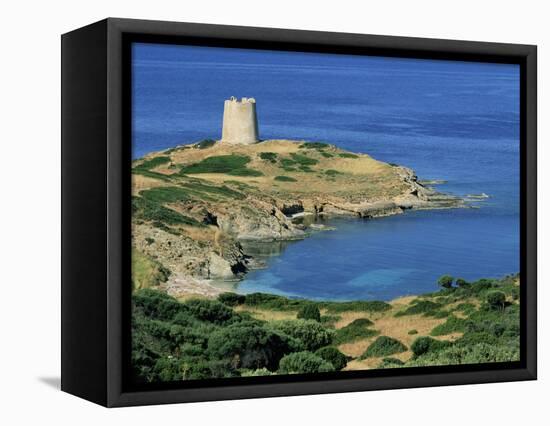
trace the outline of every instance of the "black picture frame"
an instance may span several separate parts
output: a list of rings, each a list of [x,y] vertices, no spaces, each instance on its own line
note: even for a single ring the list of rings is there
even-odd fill
[[[62,390],[107,407],[373,390],[527,380],[536,380],[537,334],[537,214],[536,210],[537,54],[536,46],[525,45],[367,35],[109,18],[62,35],[62,374]],[[520,64],[520,173],[521,319],[521,360],[517,362],[439,367],[426,367],[298,375],[191,381],[138,387],[130,385],[128,380],[130,331],[130,162],[130,110],[129,45],[134,41],[280,50],[305,51],[420,58],[508,63]]]

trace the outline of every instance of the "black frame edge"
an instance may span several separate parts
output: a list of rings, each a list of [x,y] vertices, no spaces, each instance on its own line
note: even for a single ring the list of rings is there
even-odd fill
[[[96,23],[63,35],[61,39],[62,55],[61,131],[62,159],[61,181],[62,203],[61,227],[62,231],[61,289],[61,390],[103,405],[107,404],[107,366],[106,257],[106,196],[107,98],[106,94],[107,80],[106,68],[107,20]]]
[[[525,172],[522,177],[524,180],[522,189],[525,200],[522,206],[525,210],[524,222],[525,248],[525,255],[524,253],[526,278],[524,295],[527,299],[525,318],[526,329],[525,331],[527,352],[526,361],[526,370],[531,379],[537,380],[537,239],[537,46],[529,46],[526,50],[524,62],[525,70],[525,101],[524,140],[526,148],[525,153]]]

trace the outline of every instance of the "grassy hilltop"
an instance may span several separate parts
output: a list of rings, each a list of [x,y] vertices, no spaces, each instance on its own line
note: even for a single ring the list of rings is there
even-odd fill
[[[216,299],[192,299],[180,302],[160,291],[148,289],[137,291],[133,297],[133,366],[136,380],[146,382],[332,371],[499,362],[519,360],[519,276],[510,276],[500,280],[483,279],[472,283],[459,279],[439,280],[444,289],[435,293],[398,299],[390,303],[376,301],[314,302],[258,293],[246,295],[223,293]]]
[[[407,168],[378,161],[365,154],[355,154],[325,143],[282,140],[271,140],[252,145],[232,145],[206,140],[196,144],[182,146],[149,155],[133,163],[133,243],[136,253],[134,265],[141,278],[133,283],[137,289],[148,285],[143,276],[151,276],[153,285],[168,281],[164,288],[172,295],[201,294],[212,297],[219,293],[207,280],[235,278],[245,273],[255,260],[242,251],[240,240],[286,240],[306,237],[310,229],[303,221],[299,223],[292,216],[348,215],[370,217],[397,214],[412,208],[440,208],[460,205],[460,200],[440,194],[420,184],[413,171]]]

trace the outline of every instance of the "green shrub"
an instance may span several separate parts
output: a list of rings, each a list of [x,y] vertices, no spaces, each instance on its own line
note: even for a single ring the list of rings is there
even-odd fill
[[[185,302],[185,306],[188,308],[188,312],[196,318],[203,321],[206,321],[218,324],[222,324],[232,319],[234,315],[232,309],[219,301],[204,299],[193,299]]]
[[[158,156],[147,160],[145,160],[140,164],[136,166],[134,166],[134,169],[141,170],[149,170],[157,167],[163,164],[170,162],[171,160],[169,156]]]
[[[348,311],[361,312],[383,312],[391,309],[391,305],[385,302],[381,301],[352,301],[348,302],[322,302],[318,304],[320,308],[326,308],[328,313],[339,313]]]
[[[334,369],[339,371],[346,367],[347,363],[347,359],[346,355],[341,352],[336,348],[331,346],[327,346],[316,350],[315,354],[333,365]]]
[[[297,182],[297,179],[294,178],[289,176],[285,176],[281,175],[282,176],[275,176],[274,180],[278,181],[289,182]]]
[[[143,198],[154,203],[170,203],[183,202],[188,201],[192,199],[189,195],[188,191],[180,187],[157,187],[142,191],[138,194]]]
[[[464,341],[475,339],[476,340],[483,339],[480,341],[484,341],[488,338],[482,335],[476,337],[469,334],[472,333],[487,333],[497,338],[502,336],[515,337],[519,336],[519,305],[515,304],[510,304],[501,309],[492,309],[488,305],[473,313],[468,317],[468,321],[466,325],[466,331],[463,337]]]
[[[320,312],[318,307],[316,305],[310,304],[311,305],[306,305],[301,308],[298,312],[297,317],[298,319],[313,320],[319,322],[320,322],[321,318]]]
[[[467,281],[461,278],[457,278],[456,281],[456,285],[460,288],[468,287],[471,285]]]
[[[456,311],[460,311],[467,315],[469,315],[475,312],[476,308],[474,304],[470,303],[461,303],[457,305],[455,309]]]
[[[264,328],[256,323],[244,322],[230,325],[213,332],[208,339],[208,352],[213,356],[220,359],[230,359],[235,368],[257,369],[266,368],[274,372],[278,367],[280,359],[286,354],[294,350],[293,344],[289,339],[277,332]]]
[[[493,280],[487,279],[480,279],[471,284],[471,285],[470,289],[471,293],[478,295],[492,288],[493,288],[494,282]]]
[[[416,329],[412,329],[408,331],[408,335],[414,335],[418,334],[418,331]]]
[[[506,295],[501,291],[492,291],[487,293],[486,300],[489,306],[494,309],[502,309],[505,307],[506,301]]]
[[[231,155],[214,156],[206,158],[197,163],[181,167],[180,174],[220,173],[239,176],[259,176],[263,175],[261,172],[247,168],[246,166],[250,161],[250,157],[242,155],[231,154]]]
[[[460,346],[471,346],[480,343],[496,346],[499,344],[499,339],[492,331],[486,330],[488,331],[470,331],[466,332],[463,336],[455,341],[455,345]]]
[[[299,310],[301,307],[311,303],[309,301],[298,299],[291,299],[276,295],[264,293],[252,293],[245,296],[245,303],[246,305],[262,309],[285,311]]]
[[[330,145],[326,143],[318,142],[305,142],[300,145],[300,148],[311,149],[316,149],[321,150],[330,147]]]
[[[433,351],[438,351],[443,349],[449,346],[450,342],[443,341],[437,340],[427,336],[422,336],[415,339],[411,346],[411,350],[415,356],[420,356],[426,353]]]
[[[379,336],[374,342],[370,344],[366,351],[361,355],[360,359],[363,359],[371,357],[384,357],[398,353],[406,351],[407,347],[402,343],[398,340],[387,336]]]
[[[319,160],[312,158],[308,157],[308,156],[296,153],[290,153],[291,157],[294,162],[302,166],[311,166],[316,164],[320,161]]]
[[[259,155],[261,159],[267,161],[271,163],[276,163],[278,156],[278,154],[274,152],[260,152]]]
[[[280,162],[282,166],[285,170],[290,169],[290,171],[294,171],[297,170],[293,167],[297,165],[297,164],[295,161],[289,158],[282,158],[280,161]]]
[[[218,296],[218,300],[228,306],[235,306],[243,304],[247,298],[243,295],[237,294],[236,293],[226,292],[227,293],[223,293]]]
[[[443,306],[442,304],[427,300],[420,300],[416,299],[404,310],[396,313],[395,316],[397,317],[409,315],[418,315],[422,314],[426,316],[433,316]]]
[[[360,318],[355,320],[349,324],[341,328],[336,330],[334,338],[334,343],[339,344],[352,342],[357,340],[371,337],[375,336],[380,333],[375,330],[367,328],[373,324],[368,318]]]
[[[283,357],[280,361],[278,373],[283,374],[309,373],[328,372],[336,370],[333,365],[322,358],[310,352],[304,351],[290,354]]]
[[[385,357],[387,358],[383,358],[381,363],[379,364],[377,368],[383,369],[392,368],[397,368],[402,367],[405,363],[402,361],[396,358],[390,357]]]
[[[341,316],[335,315],[321,315],[320,322],[323,324],[328,326],[333,327],[335,323],[339,321],[341,318]]]
[[[448,275],[442,275],[438,280],[438,285],[443,288],[446,289],[447,289],[451,288],[453,283],[454,279],[452,276]]]
[[[348,326],[363,327],[368,327],[374,325],[374,324],[370,319],[366,318],[358,318],[349,323]]]
[[[176,358],[163,358],[158,359],[155,364],[153,368],[153,374],[158,377],[160,381],[166,382],[182,380],[184,378],[182,362]]]
[[[250,161],[250,157],[243,155],[229,154],[231,155],[225,155],[208,157],[197,163],[182,167],[181,171],[186,174],[209,173],[227,173],[233,170],[245,167]]]
[[[329,169],[325,171],[325,173],[326,175],[331,176],[342,175],[343,173],[333,169]]]
[[[317,321],[299,319],[301,320],[293,320],[275,321],[270,324],[273,328],[273,329],[283,333],[297,340],[302,343],[305,350],[314,351],[324,346],[328,346],[332,340],[334,332],[332,330],[326,329]]]
[[[355,154],[349,153],[339,153],[338,155],[343,158],[351,158],[356,159],[354,158],[359,158],[359,156]]]
[[[228,175],[237,176],[250,177],[254,177],[263,176],[262,172],[257,170],[246,168],[242,168],[238,169],[235,169],[228,172],[227,173]]]
[[[330,158],[334,157],[334,154],[327,152],[320,152],[322,156],[326,158]]]
[[[440,324],[433,328],[430,334],[433,336],[440,336],[445,335],[456,332],[464,332],[465,330],[467,321],[464,319],[455,317],[454,315],[450,315],[447,319],[445,323]]]
[[[149,289],[142,289],[135,292],[132,297],[132,301],[135,307],[141,309],[146,316],[153,319],[166,320],[171,320],[180,312],[189,310],[187,307],[179,302],[174,298],[160,291]]]
[[[438,310],[430,312],[425,313],[424,316],[430,316],[434,318],[440,319],[448,317],[451,313],[449,310],[445,310],[441,309],[443,310]]]

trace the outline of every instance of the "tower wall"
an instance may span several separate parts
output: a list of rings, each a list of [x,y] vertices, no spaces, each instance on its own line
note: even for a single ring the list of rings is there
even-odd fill
[[[222,134],[221,142],[233,144],[253,144],[259,142],[258,126],[256,110],[256,104],[254,98],[244,98],[240,101],[233,97],[229,100],[225,100],[224,107]]]

